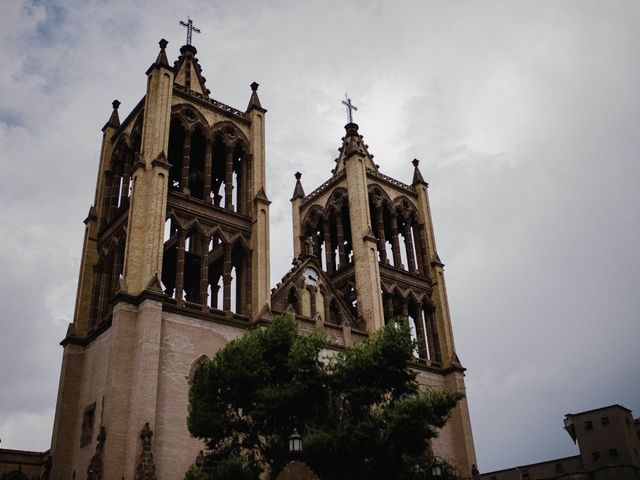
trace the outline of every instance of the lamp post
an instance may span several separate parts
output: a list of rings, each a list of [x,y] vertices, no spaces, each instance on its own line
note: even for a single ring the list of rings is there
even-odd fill
[[[290,436],[288,440],[289,446],[289,453],[293,456],[297,456],[301,454],[303,449],[302,438],[299,434],[295,428],[294,428],[293,432]]]
[[[436,462],[432,465],[431,470],[431,477],[434,479],[442,479],[443,470],[441,465],[437,462]]]

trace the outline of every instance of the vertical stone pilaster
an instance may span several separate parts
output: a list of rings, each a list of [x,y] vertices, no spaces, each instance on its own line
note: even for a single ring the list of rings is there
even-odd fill
[[[124,283],[127,294],[138,295],[156,278],[161,278],[164,227],[166,212],[169,166],[166,160],[167,155],[173,81],[173,70],[166,63],[164,52],[167,43],[163,41],[158,59],[147,71],[148,78],[141,143],[141,152],[132,174],[133,187],[130,200],[124,268]]]
[[[251,287],[251,312],[247,312],[252,320],[256,320],[266,304],[270,308],[270,264],[269,255],[270,247],[269,224],[269,210],[270,202],[267,196],[266,189],[265,142],[265,118],[266,110],[261,107],[257,95],[258,84],[254,82],[251,86],[253,93],[247,113],[251,121],[250,134],[251,181],[247,181],[249,188],[247,193],[251,208],[251,215],[253,219],[252,231],[250,241],[251,263],[248,267]]]
[[[349,209],[353,255],[355,267],[355,274],[358,314],[364,319],[367,331],[372,332],[384,325],[384,312],[382,304],[379,265],[377,253],[377,240],[373,234],[370,223],[370,217],[365,159],[359,149],[355,148],[351,151],[345,151],[345,164],[349,203]],[[345,142],[354,141],[358,136],[356,124],[348,124]]]

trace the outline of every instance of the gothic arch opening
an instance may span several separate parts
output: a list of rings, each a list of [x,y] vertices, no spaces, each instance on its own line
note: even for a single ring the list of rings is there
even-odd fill
[[[182,124],[177,118],[173,117],[170,123],[168,150],[168,161],[171,165],[169,176],[169,189],[175,191],[180,191],[184,185],[182,185],[182,178],[183,162],[185,139],[185,130]]]
[[[295,314],[301,314],[301,305],[299,295],[296,288],[292,286],[289,290],[287,297],[287,306],[291,307]]]
[[[191,136],[191,143],[189,153],[188,188],[189,194],[194,198],[203,199],[204,187],[205,165],[205,157],[207,141],[205,135],[203,127],[198,125],[194,130]]]

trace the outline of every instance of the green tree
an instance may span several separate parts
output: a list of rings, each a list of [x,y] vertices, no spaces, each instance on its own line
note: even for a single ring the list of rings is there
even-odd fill
[[[292,316],[282,315],[269,324],[229,343],[197,371],[190,388],[189,430],[194,436],[205,440],[208,451],[200,465],[190,467],[186,480],[257,479],[261,471],[279,472],[289,459],[287,439],[295,428],[303,436],[305,461],[323,480],[402,479],[427,479],[432,460],[426,441],[435,437],[462,396],[459,392],[419,389],[415,372],[409,367],[415,347],[406,322],[392,322],[365,340],[328,358],[321,358],[327,340],[321,332],[315,331],[309,335],[299,335],[297,322]]]

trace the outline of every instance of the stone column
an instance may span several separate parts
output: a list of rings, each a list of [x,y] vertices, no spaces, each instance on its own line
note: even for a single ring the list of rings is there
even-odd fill
[[[185,248],[185,238],[186,236],[184,231],[181,228],[178,232],[178,244],[177,251],[176,274],[176,278],[175,297],[179,305],[183,304],[184,277],[184,270]]]
[[[206,148],[205,152],[204,175],[203,200],[210,204],[211,204],[211,193],[212,167],[213,145],[213,139],[207,138]]]
[[[209,271],[208,260],[208,256],[209,238],[204,236],[201,240],[200,251],[200,263],[201,261],[200,270],[200,301],[203,311],[208,311],[208,292],[209,280],[208,275]]]
[[[181,189],[182,193],[189,195],[190,194],[189,183],[190,158],[191,142],[192,130],[185,130],[184,140],[183,147],[183,159],[181,179]]]
[[[225,210],[233,210],[233,154],[234,150],[232,146],[228,146],[225,153],[226,154],[225,159]]]
[[[325,249],[325,253],[326,271],[330,273],[334,273],[334,256],[333,247],[331,243],[331,238],[330,223],[327,218],[323,218],[323,229]]]
[[[382,208],[382,204],[376,206],[376,215],[378,227],[378,246],[380,258],[381,261],[388,264],[389,263],[386,252],[386,242],[384,225]]]
[[[407,220],[404,225],[404,232],[403,232],[409,271],[414,274],[416,271],[414,248],[412,233],[410,222],[410,220]]]
[[[419,357],[424,359],[428,358],[426,343],[425,329],[424,324],[423,306],[422,302],[417,302],[415,306],[416,318],[414,318],[417,338],[418,338],[418,349]]]
[[[122,271],[122,267],[121,254],[123,246],[120,244],[114,246],[113,257],[113,263],[110,288],[110,296],[114,295],[118,287],[119,278]]]
[[[395,211],[391,216],[392,245],[392,250],[394,262],[394,267],[404,269],[401,258],[398,234],[397,217]]]
[[[310,294],[310,303],[311,315],[312,319],[315,315],[317,311],[316,300],[316,287],[311,286],[307,286],[307,288]]]
[[[122,177],[122,188],[120,194],[120,206],[124,205],[128,202],[129,196],[130,176],[131,160],[131,156],[127,155],[123,168]]]
[[[342,213],[340,210],[336,210],[335,215],[336,226],[337,242],[339,262],[338,269],[344,268],[346,264],[346,257],[344,245],[343,226],[343,222]]]
[[[223,309],[227,312],[231,312],[231,285],[232,279],[231,272],[232,268],[231,249],[231,245],[225,244],[224,247],[224,265],[223,288]]]
[[[393,306],[393,294],[390,293],[385,296],[385,305],[386,311],[388,318],[389,321],[393,320],[394,315]]]

